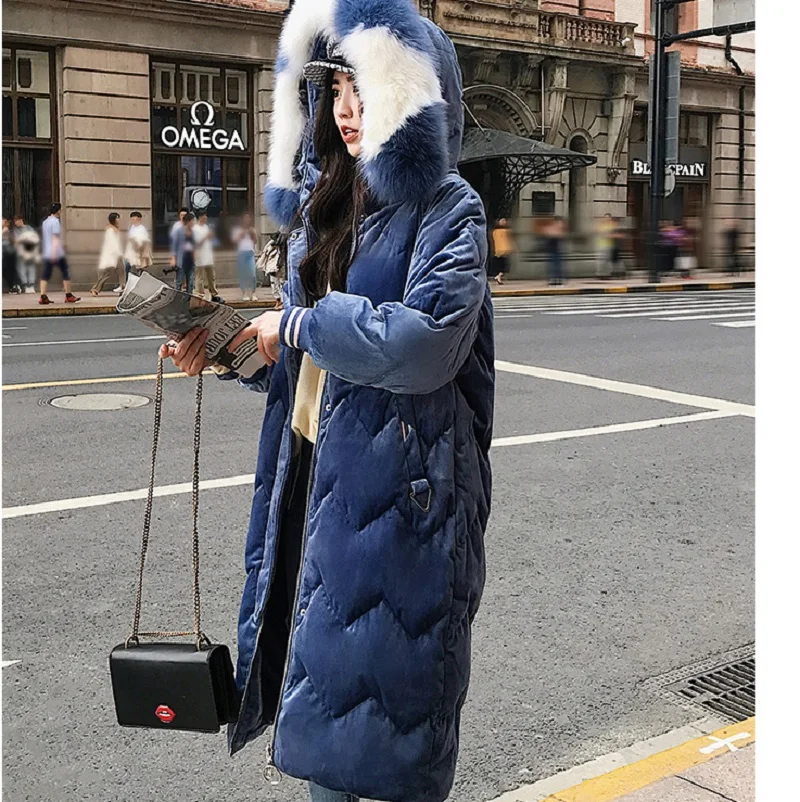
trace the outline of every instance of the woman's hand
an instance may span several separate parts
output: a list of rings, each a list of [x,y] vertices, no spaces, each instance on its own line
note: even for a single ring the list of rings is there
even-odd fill
[[[233,339],[228,348],[233,350],[250,338],[257,338],[258,349],[268,366],[278,362],[280,355],[279,329],[283,313],[270,310],[255,318]]]
[[[159,356],[163,359],[171,358],[178,369],[190,376],[196,376],[212,364],[207,358],[205,348],[208,334],[206,330],[198,327],[191,330],[176,344],[172,342],[162,345],[159,350]]]

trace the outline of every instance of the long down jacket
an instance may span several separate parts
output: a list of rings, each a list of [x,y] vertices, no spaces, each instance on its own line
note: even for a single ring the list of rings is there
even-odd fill
[[[232,754],[276,723],[268,750],[281,772],[333,789],[390,802],[442,802],[452,787],[458,748],[459,719],[469,684],[471,629],[484,586],[484,535],[490,508],[491,476],[488,456],[492,430],[494,388],[492,310],[485,272],[487,240],[481,199],[455,172],[463,125],[460,73],[452,42],[404,0],[297,0],[282,32],[274,102],[276,110],[265,201],[271,216],[288,225],[319,177],[307,120],[314,117],[314,90],[299,94],[301,66],[333,36],[354,68],[364,109],[361,166],[370,190],[370,213],[361,220],[345,293],[334,292],[310,309],[297,270],[313,234],[305,216],[290,235],[281,361],[242,384],[267,395],[246,551],[246,577],[239,622],[237,680],[243,696],[239,718],[228,732]],[[328,372],[313,463],[297,593],[284,677],[277,675],[267,658],[283,647],[263,615],[277,571],[276,554],[293,445],[291,422],[294,392],[303,351]],[[391,98],[384,93],[393,76]]]

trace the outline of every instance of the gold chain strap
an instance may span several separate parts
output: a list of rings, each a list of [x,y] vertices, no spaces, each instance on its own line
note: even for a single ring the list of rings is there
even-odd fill
[[[154,422],[151,467],[144,521],[133,626],[132,633],[125,642],[126,647],[133,644],[138,645],[140,637],[176,637],[194,635],[196,647],[200,649],[204,645],[210,645],[210,640],[201,632],[200,613],[198,513],[199,507],[199,468],[203,374],[198,375],[196,394],[196,407],[193,446],[194,452],[192,479],[192,508],[193,522],[192,545],[194,619],[194,631],[173,631],[139,632],[141,614],[143,577],[150,536],[154,491],[156,465],[162,414],[163,390],[163,360],[159,358],[156,381],[156,389],[154,403]]]

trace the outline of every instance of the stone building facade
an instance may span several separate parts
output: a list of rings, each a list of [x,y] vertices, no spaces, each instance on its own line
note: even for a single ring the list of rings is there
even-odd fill
[[[157,263],[166,264],[165,237],[181,206],[204,204],[222,232],[217,268],[223,280],[234,281],[234,254],[225,246],[225,222],[244,211],[254,212],[262,235],[274,228],[261,210],[260,191],[265,179],[273,69],[279,30],[288,3],[283,0],[140,0],[133,7],[105,0],[5,0],[3,20],[3,215],[21,212],[37,221],[52,200],[62,201],[65,236],[78,287],[93,281],[101,235],[108,211],[140,210],[155,236]],[[570,219],[573,273],[592,272],[593,221],[607,212],[624,219],[634,235],[634,261],[641,260],[641,233],[646,225],[647,165],[645,146],[648,66],[652,43],[649,0],[417,0],[421,11],[446,30],[456,44],[464,77],[468,124],[503,130],[597,156],[595,166],[561,174],[522,189],[516,210],[523,248],[536,216],[557,213]],[[724,40],[712,38],[682,44],[682,175],[665,208],[670,215],[690,218],[698,225],[701,265],[720,265],[723,232],[732,218],[743,220],[746,236],[752,234],[754,218],[754,40],[749,34],[735,37],[727,51]],[[696,0],[679,6],[681,31],[711,25],[712,0]],[[529,253],[514,266],[518,275],[540,275],[542,267]]]

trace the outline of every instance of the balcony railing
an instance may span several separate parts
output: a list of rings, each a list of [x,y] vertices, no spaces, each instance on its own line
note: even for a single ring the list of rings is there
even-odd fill
[[[634,55],[634,24],[600,20],[579,16],[541,11],[531,2],[509,4],[494,0],[438,0],[433,7],[435,21],[454,38],[485,39],[502,42],[518,42],[525,45],[539,44],[593,51],[607,55]]]

